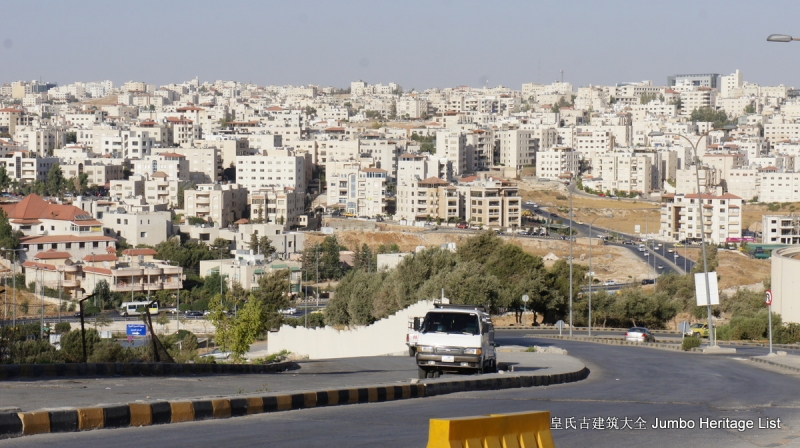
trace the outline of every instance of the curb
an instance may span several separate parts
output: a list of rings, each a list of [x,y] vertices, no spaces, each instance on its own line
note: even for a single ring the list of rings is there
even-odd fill
[[[16,364],[0,365],[0,381],[8,380],[71,377],[135,376],[173,376],[207,374],[254,374],[280,372],[299,368],[296,362],[287,361],[273,364],[194,364],[142,363],[98,363],[40,364]]]
[[[795,372],[800,372],[800,367],[789,366],[784,364],[774,362],[763,358],[752,357],[748,359],[751,361],[764,364],[783,369],[789,370]]]
[[[530,331],[541,330],[547,330],[556,331],[559,329],[552,325],[540,325],[536,326],[496,326],[495,330],[526,330]],[[593,327],[593,330],[606,331],[619,331],[626,332],[630,327],[621,328],[601,327],[602,328]],[[671,334],[680,335],[680,332],[676,330],[650,330],[654,334]],[[575,326],[572,331],[587,331],[589,327],[581,327]],[[563,328],[568,331],[568,325]]]
[[[618,339],[602,338],[571,338],[568,336],[546,335],[527,335],[526,337],[531,338],[554,339],[575,341],[576,342],[582,342],[597,343],[609,345],[626,345],[644,347],[664,350],[668,350],[684,352],[690,352],[703,353],[701,348],[693,348],[687,351],[683,350],[680,344],[652,343],[646,343],[627,341]]]
[[[590,371],[585,367],[579,371],[547,375],[507,375],[471,380],[432,380],[428,382],[403,385],[372,386],[260,396],[207,398],[194,400],[159,401],[147,403],[143,402],[73,409],[44,410],[14,413],[0,413],[0,439],[46,433],[83,431],[106,428],[119,428],[145,426],[211,419],[222,419],[262,413],[277,412],[317,407],[380,402],[429,397],[467,391],[480,391],[545,386],[579,381],[588,378]]]

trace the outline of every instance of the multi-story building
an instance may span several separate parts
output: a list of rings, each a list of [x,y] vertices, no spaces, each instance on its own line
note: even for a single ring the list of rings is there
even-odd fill
[[[224,168],[222,164],[221,152],[214,146],[203,146],[201,147],[180,147],[174,148],[175,153],[182,154],[186,159],[188,163],[189,177],[189,181],[195,184],[200,184],[216,182],[221,179]]]
[[[26,125],[24,126],[17,126],[14,134],[14,140],[18,143],[27,148],[30,152],[44,156],[51,156],[56,148],[64,147],[66,140],[66,134],[62,129],[48,128]]]
[[[700,188],[702,192],[713,191],[720,185],[720,181],[719,170],[713,167],[705,166],[699,166],[696,171],[694,166],[690,166],[685,169],[676,170],[675,174],[676,188],[676,194],[682,194],[697,193],[697,177],[699,172],[699,178]]]
[[[63,175],[67,179],[76,178],[81,174],[86,174],[88,185],[106,186],[111,180],[120,180],[124,178],[123,166],[118,164],[92,164],[92,159],[88,159],[84,162],[65,164],[60,165]]]
[[[602,187],[604,191],[632,193],[649,193],[654,189],[653,162],[651,155],[626,151],[618,151],[596,156],[592,168],[593,177],[602,179]]]
[[[452,163],[454,176],[461,176],[467,172],[467,167],[472,165],[472,155],[468,153],[466,146],[466,138],[465,134],[461,132],[445,131],[440,131],[436,133],[436,157],[448,160]]]
[[[579,170],[580,155],[575,149],[566,147],[552,147],[552,148],[538,151],[537,155],[536,170],[536,175],[539,178],[556,179],[567,177],[572,178],[578,174]]]
[[[727,176],[724,180],[725,187],[727,192],[749,200],[755,198],[757,199],[760,193],[761,171],[759,167],[749,166],[730,170]]]
[[[13,108],[4,108],[0,110],[0,132],[8,133],[10,135],[15,135],[17,126],[21,125],[21,118],[24,113],[24,110]]]
[[[460,215],[467,221],[474,225],[493,227],[507,227],[512,228],[521,226],[521,199],[518,193],[518,187],[502,179],[496,179],[482,174],[478,176],[474,176],[467,178],[462,178],[457,188],[461,197],[462,211]]]
[[[553,145],[544,144],[540,146],[541,132],[534,130],[512,129],[514,130],[506,130],[496,131],[495,134],[499,144],[499,164],[509,167],[512,167],[518,171],[527,165],[532,165],[536,163],[536,157],[537,151],[541,148],[546,148]],[[548,143],[556,143],[554,139]]]
[[[135,247],[141,244],[152,246],[167,240],[173,233],[172,213],[168,211],[133,212],[119,211],[116,207],[104,211],[101,219],[106,235],[114,237],[118,240],[125,241],[130,247]]]
[[[697,194],[676,195],[668,194],[662,196],[661,211],[661,223],[659,234],[662,238],[678,241],[685,240],[700,241],[702,237],[700,232],[704,232],[706,241],[715,244],[726,243],[729,238],[739,240],[742,233],[742,198],[731,194],[727,193],[722,195],[708,195],[702,194],[700,198]]]
[[[0,164],[5,165],[6,171],[11,178],[22,184],[31,184],[37,181],[44,181],[49,170],[55,165],[59,163],[59,159],[55,157],[40,157],[34,156],[27,152],[14,152],[9,158],[0,158]]]
[[[271,187],[288,187],[304,192],[306,188],[306,159],[290,150],[275,151],[281,155],[269,155],[273,152],[251,155],[240,155],[236,157],[236,169],[237,182],[249,191],[253,191]]]
[[[793,214],[788,215],[762,215],[762,237],[761,242],[767,244],[771,243],[776,244],[785,244],[796,245],[800,244],[800,217]]]
[[[397,202],[395,219],[402,219],[410,221],[441,220],[445,222],[451,222],[459,220],[462,207],[460,195],[456,187],[448,182],[437,177],[432,177],[425,179],[414,179],[397,186]]]
[[[131,161],[133,175],[134,174],[142,176],[147,175],[153,175],[158,172],[164,173],[172,179],[183,181],[187,181],[190,179],[189,170],[189,164],[184,155],[177,153],[164,151],[156,154],[145,156],[141,159]]]
[[[700,87],[718,88],[719,86],[720,74],[678,74],[676,75],[672,75],[667,77],[667,86],[672,87],[680,85],[686,85]]]
[[[765,168],[760,175],[759,202],[795,202],[800,201],[800,173],[790,172],[782,172]]]
[[[347,213],[354,214],[358,216],[383,216],[386,212],[386,187],[387,171],[382,169],[369,167],[362,167],[362,162],[352,161],[348,162],[329,162],[327,166],[336,168],[330,174],[326,173],[328,184],[328,194],[327,203],[329,207],[336,207]]]
[[[200,184],[193,190],[184,190],[184,210],[187,217],[192,216],[204,219],[220,227],[227,227],[243,217],[247,207],[247,198],[248,192],[238,184]]]
[[[301,218],[305,211],[305,194],[297,191],[289,187],[272,187],[249,192],[248,197],[248,201],[250,204],[250,222],[257,222],[264,220],[262,222],[280,225],[287,229],[302,225]]]

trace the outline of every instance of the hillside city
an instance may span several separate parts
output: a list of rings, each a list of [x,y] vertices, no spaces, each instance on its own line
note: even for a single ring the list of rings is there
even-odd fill
[[[24,281],[63,291],[67,298],[80,299],[105,282],[116,294],[174,293],[184,288],[186,275],[218,276],[217,286],[252,291],[267,273],[289,269],[291,289],[299,293],[301,279],[310,280],[303,257],[309,232],[332,235],[331,219],[382,221],[406,227],[445,223],[455,227],[526,233],[530,212],[525,210],[519,184],[523,180],[545,185],[574,184],[586,194],[648,201],[660,207],[660,222],[649,235],[665,242],[699,243],[704,235],[710,244],[753,242],[792,244],[800,242],[797,218],[766,214],[758,228],[745,228],[741,209],[747,202],[780,203],[800,201],[800,175],[794,167],[800,154],[800,91],[790,87],[750,84],[738,70],[731,74],[679,74],[668,76],[665,84],[646,81],[576,88],[563,80],[549,84],[526,83],[518,91],[507,87],[413,89],[354,80],[347,88],[312,86],[264,86],[234,81],[190,81],[160,86],[133,80],[117,86],[110,81],[63,84],[19,80],[0,86],[0,190],[8,192],[1,206],[17,239],[3,239],[3,254],[24,266]],[[168,260],[162,246],[176,236],[205,252],[189,264],[177,254]],[[372,262],[358,249],[351,264]],[[700,204],[704,223],[698,224]]]

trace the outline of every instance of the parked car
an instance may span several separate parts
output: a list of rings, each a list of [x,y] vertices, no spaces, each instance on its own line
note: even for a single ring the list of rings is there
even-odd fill
[[[220,359],[220,360],[229,358],[231,354],[230,352],[224,352],[218,349],[217,349],[212,350],[212,351],[199,356],[201,358],[207,358]]]
[[[611,286],[616,285],[616,282],[613,280],[607,280],[603,282],[604,287],[605,286]]]
[[[677,248],[684,247],[684,244],[679,242],[680,243],[673,244],[675,245],[673,246]]]
[[[185,312],[185,316],[188,317],[201,317],[203,316],[203,312],[194,310],[190,310]]]
[[[655,338],[650,331],[650,330],[644,327],[632,327],[625,333],[625,340],[635,342],[655,342]]]
[[[691,325],[686,333],[687,336],[692,336],[700,338],[701,337],[709,337],[708,323],[696,323]]]
[[[467,223],[465,222],[459,222],[456,227],[460,229],[467,229],[469,227]]]

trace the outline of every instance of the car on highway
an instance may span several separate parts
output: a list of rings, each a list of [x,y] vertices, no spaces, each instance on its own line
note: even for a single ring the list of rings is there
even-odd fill
[[[669,253],[673,253],[674,251],[674,249],[670,248],[671,249],[667,249],[668,254]]]
[[[658,269],[663,269],[663,265],[659,265],[661,264],[657,265]]]
[[[209,358],[217,360],[221,360],[228,359],[231,354],[230,352],[222,351],[219,349],[213,349],[213,350],[198,357],[203,358]]]
[[[691,325],[685,335],[690,336],[699,337],[697,338],[704,337],[709,337],[708,323],[696,323]]]
[[[674,247],[677,248],[684,247],[684,244],[679,242],[679,243],[674,244]]]
[[[656,284],[655,279],[643,279],[641,282],[642,285],[652,284]]]
[[[279,313],[285,315],[293,315],[297,312],[296,308],[292,307],[289,308],[284,310],[279,310]]]
[[[625,340],[633,342],[655,342],[655,338],[650,331],[650,330],[644,327],[632,327],[625,333]]]
[[[467,222],[459,222],[456,227],[459,229],[467,229],[469,226]]]
[[[607,280],[603,282],[603,286],[611,286],[616,285],[616,282],[613,280]]]
[[[185,316],[188,317],[201,317],[203,316],[203,312],[194,310],[189,310],[185,312]]]

